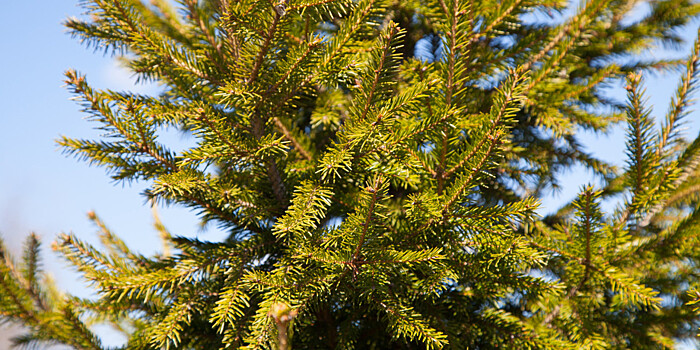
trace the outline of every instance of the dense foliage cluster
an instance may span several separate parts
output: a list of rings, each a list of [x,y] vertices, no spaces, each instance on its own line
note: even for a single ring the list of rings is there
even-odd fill
[[[109,322],[129,337],[122,349],[328,349],[644,349],[673,348],[677,342],[694,337],[700,322],[694,306],[700,299],[700,173],[700,138],[688,141],[680,134],[696,84],[700,44],[696,42],[688,61],[637,59],[633,55],[661,44],[679,44],[678,30],[700,13],[700,5],[688,0],[588,0],[575,3],[546,0],[443,0],[421,1],[357,0],[181,0],[176,6],[165,0],[93,0],[82,2],[88,17],[65,22],[71,33],[89,46],[118,55],[139,79],[161,83],[162,93],[152,96],[92,88],[85,76],[70,70],[65,81],[93,123],[106,134],[101,140],[59,139],[65,151],[105,169],[118,181],[145,181],[150,202],[188,206],[231,234],[223,243],[172,236],[159,224],[168,250],[151,258],[132,251],[93,214],[104,248],[95,248],[73,235],[62,234],[53,247],[72,263],[97,292],[96,299],[82,299],[58,292],[38,268],[39,240],[30,235],[23,262],[16,262],[0,247],[0,319],[25,325],[27,333],[15,339],[21,346],[61,342],[77,349],[105,349],[89,326]],[[579,163],[600,176],[603,187],[585,186],[576,200],[544,219],[535,215],[539,197],[558,187],[562,171]],[[659,129],[644,103],[642,72],[682,67],[683,80]],[[627,164],[621,171],[585,152],[575,134],[583,129],[602,133],[620,122],[627,125]],[[176,153],[158,139],[167,128],[192,135],[197,145]],[[604,84],[627,79],[628,102],[620,103],[602,93]],[[602,212],[601,202],[618,201],[614,212]]]

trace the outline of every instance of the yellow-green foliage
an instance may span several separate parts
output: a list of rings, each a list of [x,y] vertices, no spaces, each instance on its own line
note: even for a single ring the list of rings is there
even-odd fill
[[[113,325],[128,337],[123,349],[489,349],[663,349],[696,335],[700,253],[700,177],[697,170],[700,139],[684,140],[680,134],[696,84],[700,44],[696,43],[677,93],[659,131],[644,102],[642,71],[680,65],[680,61],[619,59],[662,43],[678,43],[675,31],[698,14],[700,6],[687,0],[661,0],[648,3],[651,12],[632,22],[628,16],[642,1],[616,0],[583,0],[568,19],[562,15],[569,2],[534,0],[442,0],[420,1],[354,0],[181,0],[175,5],[163,0],[83,0],[87,20],[67,19],[70,34],[92,47],[117,55],[139,79],[159,82],[163,90],[156,97],[91,88],[86,77],[72,70],[66,73],[66,84],[92,123],[105,133],[99,140],[59,139],[65,152],[106,169],[116,181],[144,181],[148,200],[186,206],[230,233],[222,243],[172,236],[158,223],[166,247],[161,255],[147,257],[134,253],[91,212],[104,247],[93,247],[73,235],[60,235],[54,246],[97,291],[93,300],[60,294],[40,272],[38,238],[30,235],[23,262],[15,262],[0,246],[0,321],[25,324],[27,333],[15,339],[18,345],[66,344],[77,349],[104,349],[89,327],[102,321]],[[544,219],[535,214],[541,196],[558,187],[561,173],[578,163],[602,178],[602,187],[585,186],[577,199]],[[627,164],[622,171],[584,151],[575,133],[582,129],[601,132],[627,122]],[[197,143],[188,149],[176,152],[159,137],[166,128],[189,133]],[[628,101],[626,109],[601,93],[600,85],[627,78]],[[615,212],[603,212],[601,202],[621,200]]]

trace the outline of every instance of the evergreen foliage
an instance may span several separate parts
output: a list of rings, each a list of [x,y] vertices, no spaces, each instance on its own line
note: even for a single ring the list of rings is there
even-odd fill
[[[109,322],[129,337],[122,349],[312,349],[323,348],[352,349],[645,349],[668,348],[698,333],[700,238],[700,138],[685,140],[681,134],[698,80],[700,40],[687,61],[634,59],[634,54],[660,44],[679,44],[678,30],[700,12],[700,5],[689,0],[662,0],[646,3],[651,10],[639,19],[629,16],[643,1],[589,0],[579,4],[539,0],[466,1],[314,0],[180,0],[175,8],[166,0],[84,0],[87,19],[68,19],[66,27],[89,47],[119,55],[139,80],[160,82],[163,92],[156,96],[95,89],[77,71],[66,72],[66,85],[104,136],[98,141],[62,137],[58,142],[67,153],[105,168],[117,182],[144,181],[150,185],[144,194],[152,203],[183,205],[197,211],[203,222],[217,225],[231,233],[223,243],[172,236],[157,222],[166,247],[160,255],[144,256],[132,251],[92,213],[103,247],[93,247],[71,234],[60,235],[54,246],[98,292],[96,299],[83,299],[60,293],[40,269],[38,237],[29,235],[23,260],[18,263],[0,246],[0,320],[25,324],[27,332],[14,341],[28,347],[58,342],[79,349],[105,349],[89,326]],[[576,200],[546,218],[537,217],[538,197],[559,186],[561,172],[579,163],[602,177],[603,187],[585,186]],[[645,103],[641,72],[683,66],[685,75],[658,131]],[[621,171],[585,152],[574,133],[582,128],[601,133],[620,122],[627,125],[627,164]],[[197,145],[176,153],[158,138],[168,128],[191,134]],[[624,105],[605,95],[601,87],[618,79],[627,79],[628,102]],[[618,198],[616,211],[604,213],[600,203]],[[574,5],[578,7],[570,18],[561,14]]]

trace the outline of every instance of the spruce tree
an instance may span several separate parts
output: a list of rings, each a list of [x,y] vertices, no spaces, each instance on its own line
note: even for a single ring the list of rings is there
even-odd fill
[[[634,54],[660,44],[679,44],[678,30],[700,12],[700,5],[686,0],[662,0],[649,3],[650,12],[639,19],[628,16],[642,1],[590,0],[579,4],[532,0],[475,1],[301,0],[180,0],[175,8],[166,0],[93,0],[82,2],[89,19],[65,21],[71,33],[90,47],[120,56],[137,78],[162,84],[162,93],[152,96],[92,88],[86,77],[74,71],[66,72],[66,84],[103,135],[100,140],[59,139],[64,151],[106,169],[115,181],[148,183],[144,195],[154,204],[185,205],[230,233],[223,243],[170,235],[159,223],[167,250],[148,257],[134,252],[93,213],[88,216],[98,225],[102,247],[93,247],[74,235],[61,234],[53,245],[97,291],[96,299],[79,298],[59,292],[40,270],[38,237],[30,234],[23,260],[18,263],[0,246],[0,318],[25,325],[28,332],[14,339],[18,345],[66,344],[77,349],[105,349],[89,326],[109,322],[129,337],[122,349],[329,349],[496,349],[665,349],[697,334],[700,281],[699,138],[687,141],[681,134],[698,78],[699,42],[687,61],[634,59]],[[602,177],[603,187],[586,186],[572,203],[544,219],[535,214],[540,197],[559,184],[561,171],[580,163]],[[655,128],[644,98],[642,73],[683,65],[683,79],[659,130]],[[620,122],[627,127],[627,164],[621,171],[585,152],[574,133],[581,128],[601,132]],[[167,128],[192,134],[197,145],[176,153],[158,139]],[[627,79],[628,102],[620,103],[603,94],[600,86],[621,79]],[[601,202],[618,200],[614,212],[603,212]],[[572,17],[561,14],[575,5]]]

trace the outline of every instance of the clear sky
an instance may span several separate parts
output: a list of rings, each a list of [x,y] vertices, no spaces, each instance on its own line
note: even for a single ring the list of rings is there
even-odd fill
[[[0,30],[3,34],[0,44],[0,65],[3,69],[0,91],[0,234],[11,249],[18,249],[25,236],[32,231],[43,237],[45,266],[55,277],[63,288],[81,296],[88,296],[89,292],[80,286],[77,275],[67,270],[67,264],[50,252],[50,242],[61,232],[73,232],[85,240],[95,243],[95,229],[85,215],[92,209],[131,246],[147,255],[160,249],[160,242],[152,224],[151,211],[140,194],[145,187],[143,183],[125,185],[113,183],[102,168],[93,167],[61,153],[55,142],[60,135],[84,138],[96,138],[100,133],[92,129],[95,125],[85,120],[63,86],[63,72],[72,67],[83,73],[94,87],[154,93],[158,89],[154,86],[135,86],[129,74],[121,69],[110,57],[86,48],[67,34],[60,22],[70,16],[79,16],[82,11],[73,0],[24,0],[20,1],[4,1],[0,17]],[[160,208],[161,219],[174,234],[199,237],[206,240],[218,240],[224,235],[213,227],[205,230],[199,227],[195,214],[182,208]],[[650,104],[655,106],[655,115],[661,120],[676,87],[679,74],[673,73],[647,80]],[[624,131],[618,130],[606,138],[585,136],[586,143],[593,152],[605,159],[621,164],[624,146]],[[572,171],[562,179],[566,186],[561,193],[545,200],[542,213],[550,212],[576,195],[580,185],[590,181],[590,175],[580,171]],[[694,113],[689,118],[692,136],[697,134],[699,113]],[[689,41],[694,40],[696,22],[686,32]],[[176,135],[168,135],[175,142],[183,144],[188,141]],[[677,55],[685,56],[690,52],[687,44]],[[0,348],[7,333],[0,329]],[[120,342],[119,338],[109,337],[108,342]],[[657,50],[658,55],[668,54]]]

